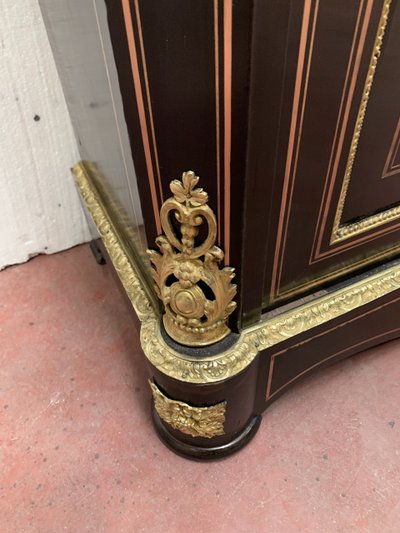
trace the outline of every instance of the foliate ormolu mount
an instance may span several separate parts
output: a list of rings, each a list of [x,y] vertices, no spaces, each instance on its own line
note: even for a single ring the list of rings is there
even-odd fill
[[[182,182],[174,179],[169,186],[174,196],[165,201],[160,209],[161,224],[165,234],[156,238],[156,242],[162,254],[152,250],[147,250],[153,265],[152,274],[155,281],[157,293],[166,308],[163,320],[166,331],[173,339],[182,344],[195,346],[212,344],[224,338],[230,331],[226,321],[237,305],[233,300],[236,293],[236,286],[230,282],[234,276],[234,269],[230,267],[219,268],[219,264],[224,256],[223,251],[215,245],[217,226],[215,215],[208,205],[208,194],[200,188],[195,188],[199,179],[191,170],[182,174]],[[207,234],[202,243],[195,242],[202,224],[207,224]],[[173,215],[180,227],[180,236],[176,234],[171,218]]]

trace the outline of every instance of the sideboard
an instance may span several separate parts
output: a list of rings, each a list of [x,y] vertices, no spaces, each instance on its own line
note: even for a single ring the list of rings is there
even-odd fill
[[[39,0],[82,157],[72,169],[82,201],[109,266],[114,269],[140,323],[142,348],[148,364],[154,426],[162,440],[177,453],[196,459],[218,458],[241,449],[257,431],[264,409],[300,379],[325,366],[400,335],[400,6],[397,0],[96,0],[92,2]]]

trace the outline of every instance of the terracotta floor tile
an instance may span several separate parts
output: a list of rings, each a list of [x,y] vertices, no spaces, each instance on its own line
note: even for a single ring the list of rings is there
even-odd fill
[[[26,264],[10,268],[0,273],[0,456],[1,462],[0,533],[116,532],[257,532],[280,533],[303,532],[345,532],[398,533],[400,529],[400,341],[395,341],[349,359],[301,382],[268,409],[259,432],[249,446],[236,455],[217,463],[196,463],[177,457],[158,441],[150,421],[150,393],[147,385],[144,357],[140,352],[138,334],[108,268],[96,265],[86,245],[56,255],[38,257]]]

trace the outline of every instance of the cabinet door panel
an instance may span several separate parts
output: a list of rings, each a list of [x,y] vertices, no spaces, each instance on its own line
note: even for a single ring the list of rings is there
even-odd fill
[[[287,75],[282,84],[283,107],[290,107],[290,117],[282,111],[281,129],[274,172],[268,179],[274,182],[272,196],[276,205],[268,213],[271,238],[267,246],[264,292],[264,307],[314,291],[394,255],[400,251],[400,168],[399,164],[400,64],[400,5],[388,0],[362,0],[358,2],[322,2],[305,0],[303,6],[302,25],[298,35],[297,55],[287,58]],[[253,73],[255,85],[257,70],[263,67],[259,62]],[[294,60],[296,65],[295,79],[291,79]]]

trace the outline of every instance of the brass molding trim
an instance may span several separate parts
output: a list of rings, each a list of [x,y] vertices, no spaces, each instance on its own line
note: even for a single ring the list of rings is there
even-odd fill
[[[197,437],[211,438],[225,434],[224,428],[226,407],[226,402],[222,402],[211,406],[203,407],[195,407],[184,402],[170,399],[162,393],[155,383],[149,380],[154,400],[154,406],[161,419],[175,429],[185,434]]]
[[[78,188],[97,227],[121,281],[141,322],[141,344],[148,361],[161,372],[170,377],[180,381],[196,384],[208,384],[217,383],[232,377],[244,370],[256,357],[260,351],[348,313],[392,292],[400,289],[400,264],[392,266],[363,280],[342,288],[296,308],[285,311],[274,317],[266,319],[242,331],[236,343],[226,351],[212,357],[196,358],[187,356],[176,351],[165,342],[161,334],[159,317],[145,289],[145,280],[141,277],[138,265],[121,242],[105,206],[98,193],[91,174],[96,168],[80,161],[73,169]]]
[[[217,219],[208,204],[208,194],[201,188],[196,188],[199,178],[191,170],[182,174],[182,182],[174,179],[169,186],[173,195],[162,204],[160,212],[161,224],[164,234],[157,237],[156,241],[161,253],[148,249],[148,254],[153,265],[152,272],[157,295],[163,303],[165,310],[163,321],[166,330],[170,337],[183,345],[202,346],[212,344],[225,338],[230,332],[227,322],[228,317],[237,306],[233,299],[236,294],[236,285],[230,283],[234,276],[234,269],[230,267],[219,268],[224,256],[223,251],[215,245],[217,230]],[[178,232],[174,227],[174,221],[180,227]],[[198,239],[201,229],[206,233]]]
[[[376,36],[373,50],[364,87],[355,127],[352,139],[342,187],[339,198],[330,241],[331,245],[369,230],[400,217],[400,205],[367,217],[355,223],[341,224],[341,220],[356,154],[369,99],[370,93],[372,88],[374,77],[381,51],[383,39],[389,15],[390,7],[392,0],[384,0],[383,6]]]
[[[357,222],[339,226],[336,232],[332,243],[336,243],[374,228],[396,219],[400,217],[400,206],[397,206],[378,213],[367,217]]]
[[[138,268],[132,268],[133,260],[130,256],[115,225],[112,221],[107,208],[95,184],[96,178],[100,173],[93,163],[85,161],[81,161],[75,165],[71,170],[74,176],[76,184],[88,210],[97,228],[106,249],[112,260],[114,267],[138,317],[141,322],[145,322],[150,318],[155,318],[157,314],[149,296],[145,289],[146,283]]]

